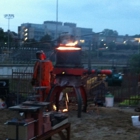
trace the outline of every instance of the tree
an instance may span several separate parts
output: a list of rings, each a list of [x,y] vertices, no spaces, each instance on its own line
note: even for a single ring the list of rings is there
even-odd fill
[[[133,72],[139,74],[140,74],[140,54],[136,54],[132,56],[130,60],[130,64],[131,72]]]
[[[3,42],[4,40],[4,33],[3,29],[0,29],[0,42]]]
[[[9,41],[10,43],[14,40],[13,39],[10,33],[6,32],[4,32],[4,42],[8,42],[8,35],[9,37]]]
[[[41,42],[45,42],[50,43],[52,39],[50,35],[47,34],[40,39]]]
[[[140,37],[140,34],[137,34],[132,37],[136,37],[134,38],[139,37]]]
[[[105,29],[102,31],[103,35],[108,36],[118,36],[118,32],[114,30],[109,29]]]
[[[111,51],[116,49],[116,45],[115,42],[111,42],[109,43],[108,44],[108,49]]]
[[[33,46],[38,43],[37,42],[35,39],[27,39],[24,44],[24,47],[35,47]]]
[[[45,47],[47,49],[52,50],[54,46],[55,46],[53,41],[52,40],[51,36],[48,34],[47,34],[41,38],[40,41],[40,46]]]

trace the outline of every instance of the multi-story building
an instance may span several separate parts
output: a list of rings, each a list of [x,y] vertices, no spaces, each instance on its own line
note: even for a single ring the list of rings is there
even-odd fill
[[[22,25],[18,27],[18,33],[20,40],[24,41],[28,40],[32,40],[33,39],[37,41],[41,41],[40,40],[43,36],[47,34],[51,36],[52,39],[55,39],[62,34],[67,33],[73,35],[76,39],[80,40],[80,39],[84,40],[85,43],[83,44],[87,46],[90,41],[91,43],[92,37],[90,34],[92,34],[92,29],[90,28],[85,28],[77,27],[75,23],[71,23],[65,22],[65,23],[53,21],[45,21],[43,22],[45,23],[41,24],[26,23],[20,24]]]
[[[18,27],[18,31],[19,39],[23,41],[34,39],[34,40],[38,41],[45,35],[44,30],[44,26],[42,24],[38,24],[26,23],[22,23],[24,24],[20,24],[22,25]]]
[[[76,28],[75,29],[75,35],[76,39],[78,39],[81,43],[81,45],[86,47],[90,45],[88,44],[91,44],[93,37],[93,33],[91,28],[82,28],[78,27]]]

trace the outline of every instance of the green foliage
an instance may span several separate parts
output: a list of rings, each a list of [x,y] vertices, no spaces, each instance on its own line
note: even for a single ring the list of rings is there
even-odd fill
[[[100,48],[104,48],[105,46],[103,45],[107,43],[105,41],[101,41],[99,47]]]
[[[111,51],[116,49],[116,45],[115,42],[110,42],[108,45],[108,49]]]
[[[114,30],[110,29],[105,29],[101,32],[103,32],[103,35],[110,36],[118,36],[118,32]]]
[[[4,41],[4,31],[2,30],[0,30],[0,41]]]
[[[140,102],[140,96],[136,95],[138,96],[132,96],[128,99],[125,100],[118,105],[138,105]]]
[[[9,45],[10,49],[12,46],[16,47],[17,46],[17,42],[12,37],[9,31],[9,35],[8,32],[4,32],[3,29],[0,28],[0,49],[1,47],[7,47]],[[9,41],[9,44],[8,44],[8,41]],[[9,39],[9,40],[8,39]],[[14,45],[13,45],[14,44]]]
[[[50,43],[51,41],[52,40],[50,35],[47,34],[41,38],[40,41],[46,42]]]
[[[24,44],[24,48],[26,47],[29,48],[27,47],[32,47],[38,42],[34,39],[27,39]]]
[[[140,34],[137,34],[132,37],[140,37]]]
[[[130,67],[132,72],[135,73],[140,74],[140,54],[136,54],[132,56],[130,60]]]

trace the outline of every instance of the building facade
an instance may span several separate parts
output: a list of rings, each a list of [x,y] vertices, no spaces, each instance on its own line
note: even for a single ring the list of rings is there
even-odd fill
[[[22,25],[18,27],[18,33],[19,39],[23,41],[24,42],[28,40],[31,40],[40,41],[41,38],[47,34],[51,36],[52,39],[56,39],[58,37],[63,34],[69,34],[75,37],[75,39],[81,40],[80,39],[84,40],[84,45],[86,46],[91,42],[92,38],[89,34],[92,34],[92,29],[90,28],[86,28],[76,27],[78,26],[74,23],[70,23],[66,22],[65,23],[53,21],[44,21],[44,23],[42,24],[26,23],[20,24]]]

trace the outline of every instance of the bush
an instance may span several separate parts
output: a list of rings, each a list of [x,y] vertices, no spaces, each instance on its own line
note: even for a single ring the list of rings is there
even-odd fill
[[[140,102],[140,96],[136,95],[138,96],[132,96],[128,99],[125,100],[118,105],[138,105]]]

